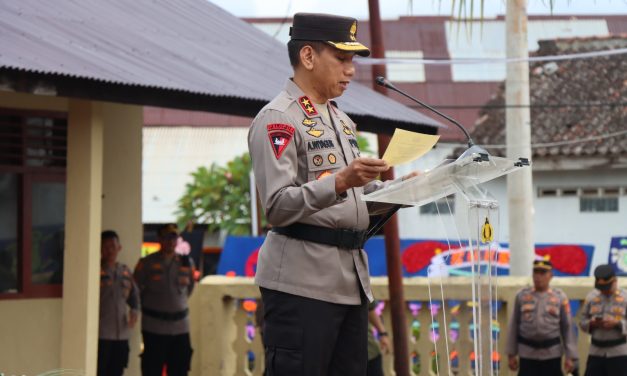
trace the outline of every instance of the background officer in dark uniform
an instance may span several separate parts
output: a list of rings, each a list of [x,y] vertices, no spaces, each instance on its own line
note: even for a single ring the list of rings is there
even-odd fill
[[[627,302],[627,291],[617,288],[617,279],[613,268],[609,265],[600,265],[594,270],[595,282],[595,289],[586,297],[582,312],[580,326],[582,330],[591,334],[591,344],[586,369],[585,376],[618,376],[627,375],[627,318],[626,314]]]
[[[357,41],[357,21],[353,18],[319,14],[297,13],[294,18],[287,50],[294,73],[277,97],[262,109],[251,125],[248,141],[256,183],[268,222],[273,226],[260,250],[255,280],[260,287],[264,308],[264,342],[266,349],[266,371],[268,375],[365,375],[367,360],[367,301],[372,300],[366,254],[362,249],[365,231],[369,224],[369,215],[386,206],[368,206],[359,196],[380,188],[385,184],[373,179],[390,167],[383,160],[361,157],[357,144],[355,123],[329,100],[341,95],[347,89],[355,71],[353,60],[355,54],[369,56],[369,49]]]
[[[141,365],[143,376],[161,376],[163,367],[167,364],[168,376],[187,375],[190,367],[192,351],[189,333],[188,298],[194,288],[194,268],[193,261],[190,257],[176,254],[175,249],[179,235],[178,229],[175,224],[168,224],[158,228],[158,236],[161,247],[159,251],[140,259],[135,269],[135,279],[141,292],[142,310],[142,331],[144,346]]]
[[[513,371],[520,369],[518,375],[525,376],[549,376],[562,375],[561,359],[564,351],[566,355],[564,366],[565,372],[571,372],[577,359],[576,342],[572,326],[569,301],[564,291],[550,287],[550,281],[552,277],[552,264],[548,259],[534,260],[533,267],[533,288],[529,287],[523,289],[517,294],[512,317],[509,322],[507,349],[509,368]]]

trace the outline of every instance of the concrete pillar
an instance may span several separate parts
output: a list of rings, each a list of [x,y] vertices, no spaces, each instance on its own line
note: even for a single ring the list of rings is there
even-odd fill
[[[120,237],[122,248],[117,260],[133,269],[141,255],[141,246],[143,237],[142,220],[142,136],[143,114],[141,106],[103,103],[103,111],[104,129],[102,199],[102,230],[115,230]],[[140,345],[140,322],[138,321],[129,342],[130,348],[129,365],[125,374],[132,375],[140,375],[139,353]]]
[[[103,134],[102,105],[91,101],[70,99],[69,104],[67,174],[66,223],[61,337],[61,368],[81,370],[88,375],[96,374],[99,300],[99,266],[100,254],[99,249],[101,224],[102,166]]]
[[[533,229],[534,219],[532,176],[532,169],[528,167],[507,176],[508,209],[509,221],[510,274],[514,276],[531,276],[532,264],[534,257],[534,242]],[[529,66],[527,61],[507,64],[506,93],[506,132],[507,154],[509,158],[516,159],[522,157],[531,159],[531,142],[530,108],[525,106],[530,104],[529,87]],[[528,58],[527,25],[527,0],[507,0],[506,27],[507,43],[507,58],[517,58],[524,59]]]

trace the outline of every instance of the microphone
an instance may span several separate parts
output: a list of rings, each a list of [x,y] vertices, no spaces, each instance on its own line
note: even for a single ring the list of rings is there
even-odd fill
[[[417,103],[423,107],[433,112],[446,119],[457,126],[463,132],[467,139],[468,149],[461,154],[459,158],[460,159],[473,154],[479,154],[479,156],[473,156],[474,161],[489,161],[489,153],[484,149],[479,146],[475,145],[467,130],[459,123],[455,120],[413,97],[397,88],[385,78],[379,75],[374,81],[379,85],[391,89]],[[398,204],[392,207],[388,212],[383,214],[379,220],[375,223],[370,225],[366,232],[365,241],[378,232],[383,225],[403,206]],[[528,161],[524,163],[528,165]],[[523,163],[522,161],[518,163]]]
[[[463,132],[466,137],[468,146],[469,149],[462,154],[462,156],[472,153],[486,154],[489,155],[483,148],[476,146],[471,137],[465,128],[460,123],[430,106],[413,97],[397,88],[385,78],[381,76],[377,76],[375,82],[379,85],[385,87],[394,91],[404,96],[417,103],[423,107],[435,113],[444,118],[458,127]]]

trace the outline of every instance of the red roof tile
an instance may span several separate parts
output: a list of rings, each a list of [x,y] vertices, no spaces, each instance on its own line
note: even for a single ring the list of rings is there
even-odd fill
[[[627,113],[627,55],[622,54],[602,57],[533,63],[530,68],[531,136],[533,157],[599,157],[614,158],[627,156]],[[472,134],[474,141],[480,145],[505,145],[505,110],[493,108],[505,105],[504,94],[504,83],[481,111]],[[561,55],[621,48],[627,48],[627,34],[607,37],[573,38],[541,41],[537,56]],[[503,155],[506,149],[486,147],[494,155]],[[612,137],[598,137],[617,133],[622,134]],[[584,142],[575,141],[592,139]]]

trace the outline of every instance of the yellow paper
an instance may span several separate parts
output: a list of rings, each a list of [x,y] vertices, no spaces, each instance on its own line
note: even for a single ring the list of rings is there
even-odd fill
[[[389,165],[394,166],[412,161],[419,158],[433,148],[439,139],[439,135],[429,135],[403,130],[397,128],[395,131],[382,159],[386,161]]]

